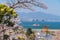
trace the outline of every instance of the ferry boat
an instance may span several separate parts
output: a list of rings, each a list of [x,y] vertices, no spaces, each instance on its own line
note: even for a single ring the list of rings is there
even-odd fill
[[[40,24],[33,24],[33,26],[40,26]]]

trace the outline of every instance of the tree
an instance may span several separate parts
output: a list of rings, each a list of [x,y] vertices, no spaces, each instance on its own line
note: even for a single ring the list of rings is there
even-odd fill
[[[31,36],[29,35],[33,33],[33,32],[31,28],[28,28],[26,34],[27,36]]]
[[[9,0],[7,4],[9,5],[9,7],[14,9],[19,8],[26,8],[32,10],[33,10],[32,7],[33,5],[39,7],[46,9],[48,8],[46,5],[38,0],[39,1],[35,0]]]
[[[48,7],[43,3],[37,1],[37,0],[8,0],[9,2],[7,3],[7,5],[4,4],[0,4],[0,23],[4,23],[5,24],[5,23],[9,25],[13,25],[14,23],[11,22],[10,19],[13,17],[15,18],[17,16],[16,11],[14,9],[16,9],[16,8],[26,8],[31,10],[34,10],[31,8],[34,5],[34,6],[41,7],[41,8],[47,9]],[[7,6],[7,5],[9,5]]]
[[[4,4],[0,4],[0,24],[5,24],[9,26],[13,26],[15,24],[11,21],[9,20],[12,18],[16,18],[17,16],[16,11],[8,6]]]
[[[28,38],[28,39],[33,40],[35,40],[35,35],[31,28],[28,28],[26,34]]]
[[[15,9],[13,10],[21,8],[28,9],[33,11],[32,7],[33,5],[39,7],[46,9],[48,8],[46,5],[38,0],[39,1],[35,0],[6,0],[8,1],[7,4],[9,7],[10,8]],[[10,21],[10,23],[11,23],[11,22]],[[12,24],[13,24],[13,23],[12,22]],[[10,24],[9,23],[9,25],[10,25]]]

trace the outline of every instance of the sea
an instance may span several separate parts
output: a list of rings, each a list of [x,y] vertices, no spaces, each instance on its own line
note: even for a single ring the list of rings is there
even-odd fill
[[[24,21],[18,24],[24,27],[22,28],[28,28],[37,29],[41,29],[45,26],[48,26],[49,29],[60,29],[60,22],[34,22]],[[33,24],[39,24],[39,26],[33,26]]]

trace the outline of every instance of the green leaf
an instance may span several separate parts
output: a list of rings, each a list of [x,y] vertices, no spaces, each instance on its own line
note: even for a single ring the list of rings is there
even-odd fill
[[[0,4],[0,23],[4,23],[7,24],[8,23],[8,25],[13,26],[14,25],[14,22],[12,22],[10,20],[13,17],[16,18],[18,15],[16,14],[16,11],[13,9],[4,4]],[[4,17],[6,17],[6,20],[4,20]],[[1,21],[1,20],[4,20],[4,21]]]

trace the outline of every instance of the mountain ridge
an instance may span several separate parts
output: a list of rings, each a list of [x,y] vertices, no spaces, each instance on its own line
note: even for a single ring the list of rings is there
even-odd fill
[[[19,12],[20,13],[19,16],[22,18],[23,17],[23,18],[28,20],[30,18],[30,19],[38,19],[39,20],[43,19],[43,20],[51,20],[52,21],[52,20],[58,21],[59,20],[60,21],[60,16],[53,15],[48,13],[44,13],[45,12],[21,13],[21,12]],[[22,20],[23,20],[23,19]]]

